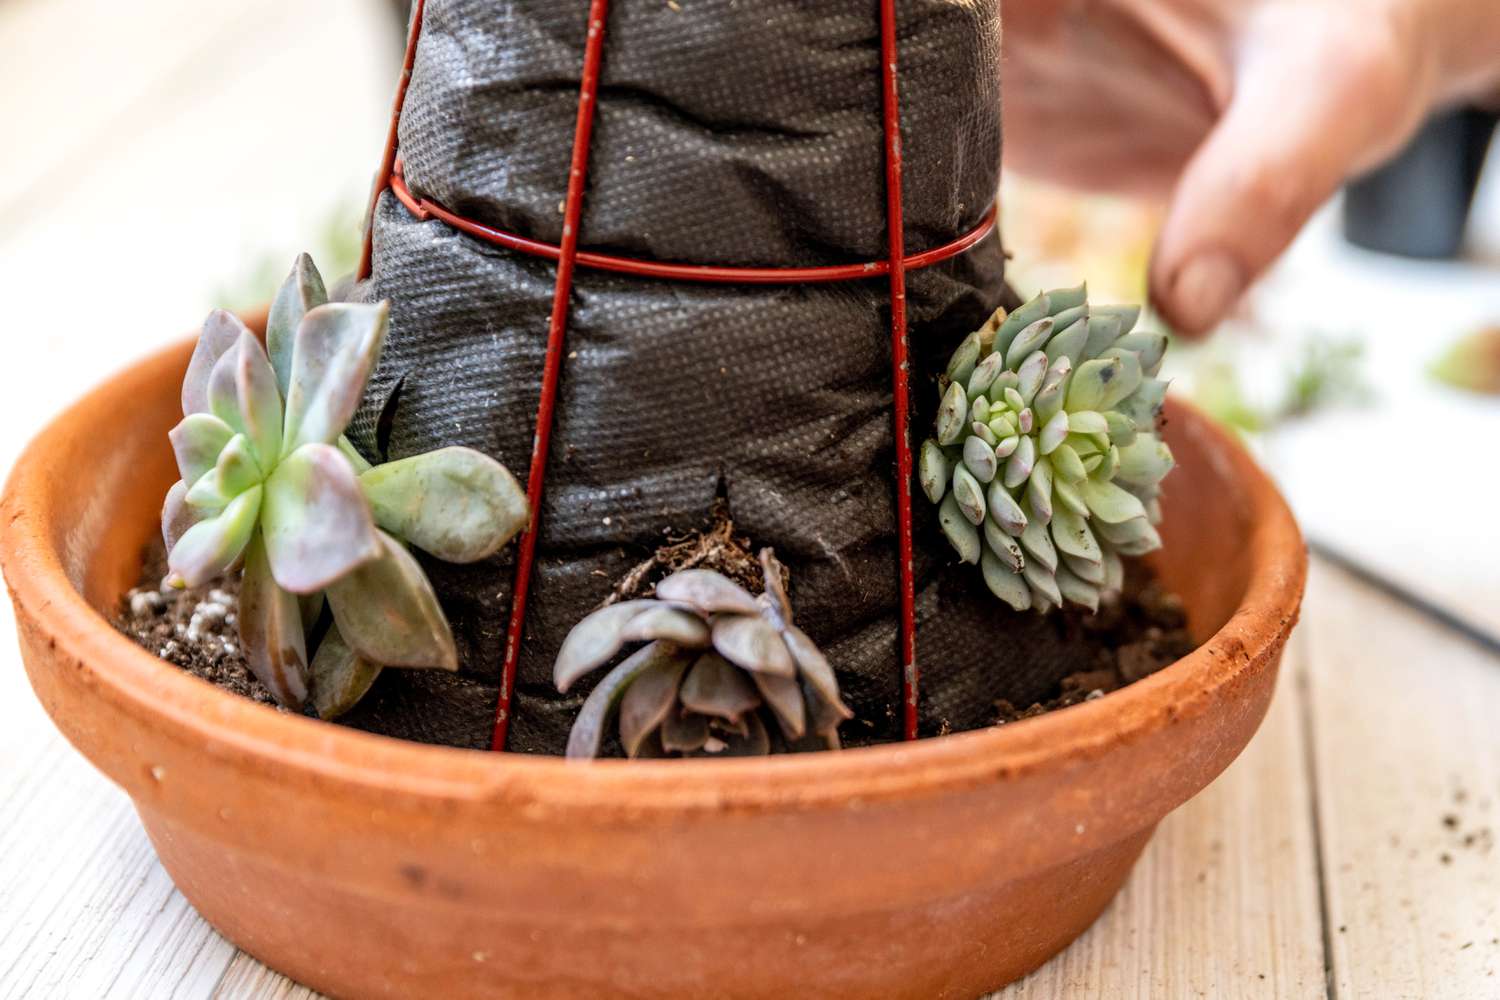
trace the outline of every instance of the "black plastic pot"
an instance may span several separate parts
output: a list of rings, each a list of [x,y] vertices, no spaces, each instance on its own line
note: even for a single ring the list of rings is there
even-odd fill
[[[1385,165],[1348,185],[1343,206],[1344,234],[1350,242],[1368,249],[1411,257],[1443,259],[1455,256],[1462,243],[1475,192],[1500,113],[1464,107],[1431,118],[1402,152]]]

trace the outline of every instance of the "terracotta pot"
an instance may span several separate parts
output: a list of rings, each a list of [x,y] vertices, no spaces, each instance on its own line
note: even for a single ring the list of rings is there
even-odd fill
[[[1159,820],[1210,782],[1243,748],[1267,709],[1283,644],[1297,617],[1306,564],[1299,533],[1283,501],[1245,453],[1189,407],[1170,405],[1168,436],[1180,462],[1166,496],[1165,548],[1157,564],[1166,584],[1186,599],[1199,650],[1121,692],[1037,719],[910,744],[760,760],[573,763],[408,744],[276,712],[224,692],[150,656],[105,621],[135,577],[173,468],[165,433],[178,418],[178,385],[190,351],[185,343],[128,370],[72,407],[34,442],[14,470],[0,512],[0,555],[17,613],[23,657],[38,697],[72,743],[131,796],[164,865],[190,902],[233,943],[299,981],[337,996],[973,997],[1033,970],[1085,929],[1116,893]]]

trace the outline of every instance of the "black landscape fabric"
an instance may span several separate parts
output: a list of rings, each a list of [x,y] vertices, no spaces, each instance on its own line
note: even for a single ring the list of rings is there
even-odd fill
[[[585,691],[556,694],[550,665],[567,631],[668,537],[705,527],[721,493],[740,533],[773,548],[790,569],[798,621],[828,653],[857,718],[843,728],[848,743],[899,739],[898,595],[888,291],[885,279],[815,285],[723,286],[635,278],[579,269],[575,281],[538,553],[511,723],[510,750],[558,754]],[[609,18],[580,245],[621,255],[698,264],[784,266],[858,262],[884,257],[886,236],[877,4],[834,0],[620,0]],[[554,264],[480,242],[436,220],[417,221],[388,191],[377,204],[371,295],[393,303],[389,346],[350,435],[369,456],[392,459],[456,443],[484,450],[526,481],[554,283]],[[471,219],[556,244],[573,138],[587,5],[581,0],[429,0],[400,127],[400,151],[411,190]],[[907,251],[939,246],[979,224],[996,192],[1001,154],[998,0],[899,0],[899,28]],[[1013,614],[985,591],[975,567],[957,566],[927,501],[915,490],[923,733],[989,724],[997,698],[1028,705],[1077,665],[1079,630],[1061,619]],[[488,746],[514,570],[514,545],[490,561],[462,568],[426,561],[457,635],[464,666],[459,674],[388,670],[348,723],[425,742]],[[955,260],[909,274],[915,447],[927,433],[936,404],[935,380],[953,347],[1007,297],[1002,249],[994,235]]]

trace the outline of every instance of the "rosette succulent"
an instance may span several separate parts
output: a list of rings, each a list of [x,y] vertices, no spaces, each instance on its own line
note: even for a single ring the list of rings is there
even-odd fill
[[[577,680],[613,659],[630,642],[647,642],[608,672],[588,696],[571,731],[566,753],[572,759],[598,756],[610,716],[618,708],[618,733],[627,756],[704,755],[752,755],[770,753],[772,742],[767,724],[773,717],[788,750],[838,749],[838,725],[853,715],[842,701],[833,669],[808,636],[794,625],[780,565],[769,547],[759,552],[766,591],[757,597],[723,575],[707,569],[684,569],[665,578],[655,587],[655,599],[623,600],[592,612],[570,631],[553,666],[557,689],[565,693]]]
[[[184,419],[169,433],[182,479],[169,490],[162,514],[171,584],[198,587],[242,565],[238,630],[247,664],[282,705],[331,717],[353,706],[384,666],[457,669],[453,636],[430,584],[407,544],[449,561],[468,562],[493,554],[529,519],[526,497],[512,476],[497,462],[468,448],[449,448],[373,467],[342,437],[382,349],[388,306],[330,302],[310,258],[301,256],[268,315],[266,348],[234,315],[220,310],[207,317],[181,390]],[[332,620],[309,662],[307,644],[326,602]]]
[[[1002,309],[957,348],[942,379],[935,438],[923,442],[918,473],[923,492],[939,509],[939,525],[963,562],[978,563],[989,590],[1013,608],[1046,610],[1068,602],[1096,610],[1101,598],[1120,591],[1123,578],[1122,556],[1141,555],[1160,546],[1158,486],[1173,465],[1172,454],[1155,432],[1167,384],[1157,377],[1167,344],[1165,335],[1134,330],[1140,309],[1129,306],[1089,306],[1085,286],[1043,293],[1007,316]]]

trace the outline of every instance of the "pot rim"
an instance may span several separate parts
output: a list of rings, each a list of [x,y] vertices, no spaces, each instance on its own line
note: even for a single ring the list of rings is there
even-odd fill
[[[33,625],[87,677],[95,693],[117,709],[160,725],[174,737],[222,756],[253,762],[265,774],[308,772],[322,783],[433,802],[511,802],[549,809],[642,813],[849,807],[949,793],[1096,758],[1121,741],[1134,742],[1158,728],[1212,709],[1217,692],[1270,663],[1296,621],[1306,572],[1306,552],[1292,514],[1273,484],[1241,446],[1190,405],[1169,398],[1168,417],[1207,439],[1206,450],[1242,490],[1250,522],[1248,587],[1236,610],[1218,631],[1189,654],[1156,673],[1099,699],[1007,725],[925,739],[822,753],[731,759],[569,761],[561,758],[427,745],[354,730],[262,706],[183,671],[134,644],[86,601],[69,579],[48,525],[54,495],[68,479],[58,458],[79,427],[116,415],[103,400],[127,382],[141,392],[155,392],[185,366],[192,340],[161,350],[98,386],[52,421],[27,447],[13,467],[0,506],[0,562],[17,612],[18,630]]]

